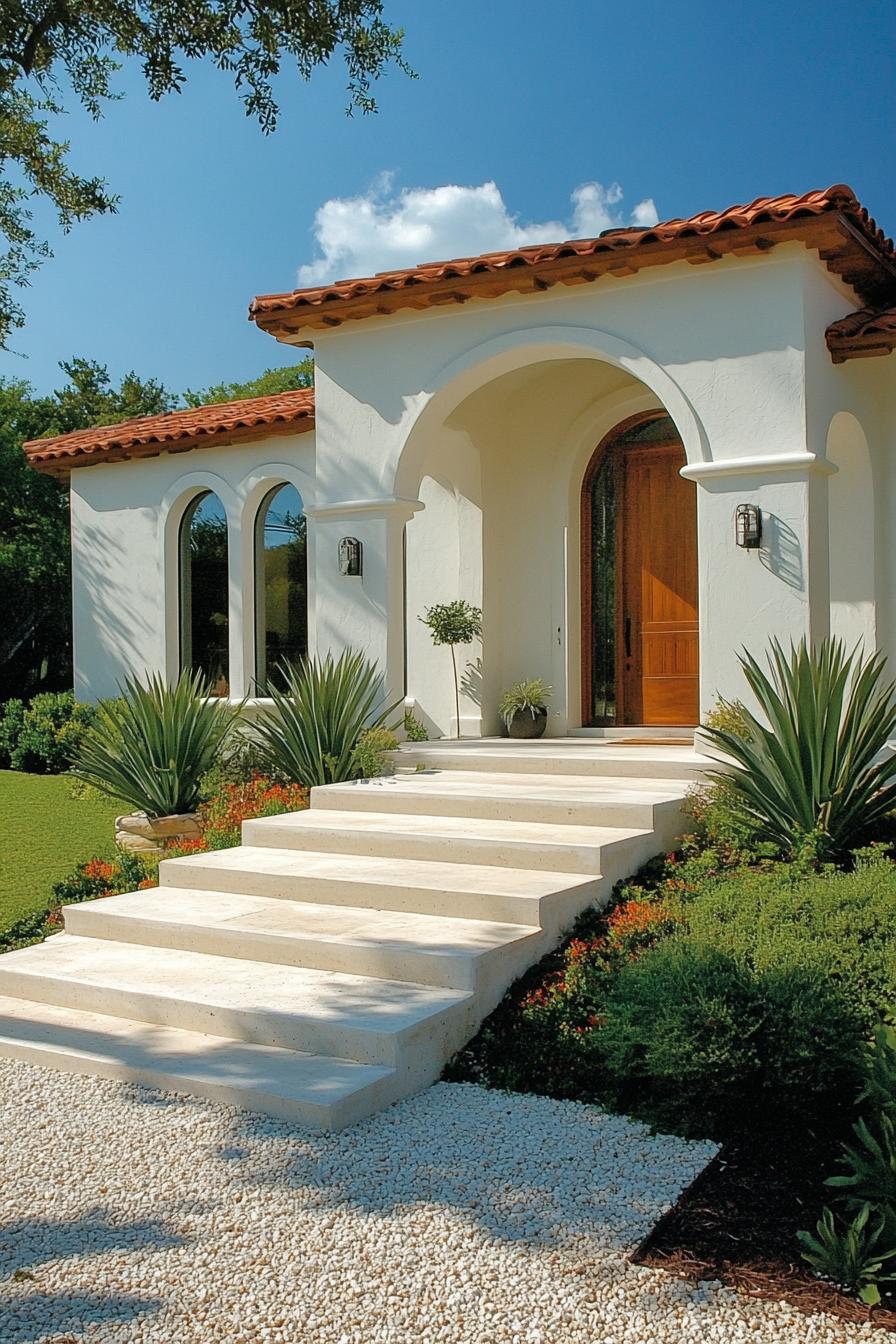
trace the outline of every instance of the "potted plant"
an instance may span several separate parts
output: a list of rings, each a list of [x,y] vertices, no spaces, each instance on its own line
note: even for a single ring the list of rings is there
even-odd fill
[[[531,680],[517,683],[504,691],[500,702],[499,711],[508,735],[514,738],[539,738],[544,734],[547,720],[547,702],[553,691],[540,677]]]

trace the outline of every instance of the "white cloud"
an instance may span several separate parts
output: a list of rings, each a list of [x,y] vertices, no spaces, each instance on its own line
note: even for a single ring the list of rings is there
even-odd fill
[[[314,285],[432,261],[443,260],[537,243],[592,236],[607,228],[654,225],[658,218],[654,201],[647,197],[627,212],[622,208],[623,194],[618,183],[607,187],[596,181],[581,184],[572,193],[569,219],[523,224],[511,213],[494,181],[471,187],[453,185],[395,190],[392,175],[384,175],[366,192],[355,197],[329,199],[316,211],[313,229],[319,256],[298,269],[299,285]]]

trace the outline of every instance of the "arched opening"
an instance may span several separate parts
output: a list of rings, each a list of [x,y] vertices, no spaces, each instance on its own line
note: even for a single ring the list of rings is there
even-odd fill
[[[226,515],[220,499],[209,489],[199,494],[190,502],[181,520],[179,537],[180,641],[180,670],[201,671],[209,681],[215,695],[229,694],[229,618],[228,531]]]
[[[679,475],[686,458],[683,444],[668,414],[652,411],[634,416],[614,428],[599,444],[584,475],[581,498],[582,630],[582,722],[589,726],[695,726],[699,719],[699,652],[696,502],[696,488]]]
[[[582,480],[596,446],[613,426],[627,425],[637,416],[674,424],[680,466],[688,461],[704,460],[703,432],[669,378],[630,347],[619,349],[611,336],[549,331],[506,338],[511,345],[494,355],[490,345],[470,353],[441,375],[441,384],[407,435],[394,475],[393,494],[424,503],[406,529],[406,686],[425,722],[435,733],[456,731],[439,649],[433,650],[418,617],[428,604],[462,598],[483,609],[482,642],[465,650],[460,729],[463,735],[492,734],[503,729],[497,710],[503,690],[520,681],[541,678],[552,688],[547,731],[554,736],[595,721],[590,711],[583,717],[581,587]],[[694,519],[696,489],[679,477],[678,486],[685,491]],[[698,722],[695,708],[688,725]]]
[[[255,640],[255,671],[257,686],[262,692],[269,684],[284,685],[283,666],[299,661],[306,656],[308,643],[307,596],[307,529],[302,498],[295,486],[287,483],[276,486],[262,500],[255,522],[256,635]]]

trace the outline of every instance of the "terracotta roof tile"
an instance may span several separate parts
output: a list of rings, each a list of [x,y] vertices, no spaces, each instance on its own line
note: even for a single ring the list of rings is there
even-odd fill
[[[760,197],[748,204],[667,221],[650,228],[611,229],[595,238],[540,245],[427,264],[327,285],[256,297],[250,307],[249,318],[274,335],[293,336],[302,329],[327,328],[347,320],[387,314],[404,307],[424,307],[511,292],[534,292],[559,284],[586,282],[606,273],[624,276],[644,266],[682,260],[700,264],[728,253],[761,253],[783,241],[800,241],[818,247],[827,266],[855,286],[866,301],[873,295],[896,296],[896,256],[893,245],[860,204],[851,188],[842,184],[798,195]]]
[[[25,454],[31,465],[45,472],[63,474],[73,467],[85,466],[98,462],[116,461],[263,438],[276,433],[298,433],[312,428],[314,423],[314,389],[302,389],[273,395],[215,404],[76,431],[51,438],[32,440],[24,444]]]
[[[834,363],[841,363],[850,358],[889,354],[896,348],[896,306],[880,311],[866,308],[851,314],[829,325],[826,332],[826,340]]]

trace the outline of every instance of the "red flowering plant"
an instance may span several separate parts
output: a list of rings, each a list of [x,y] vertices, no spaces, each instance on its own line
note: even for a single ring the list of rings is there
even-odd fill
[[[198,815],[201,843],[192,842],[192,847],[183,844],[178,847],[178,853],[200,852],[204,849],[215,850],[239,845],[241,838],[241,824],[245,820],[303,810],[308,807],[309,791],[302,786],[275,782],[262,774],[253,774],[248,781],[226,783],[210,798],[199,806]]]
[[[612,951],[627,959],[632,959],[641,953],[653,947],[663,938],[674,932],[679,920],[674,911],[664,900],[636,897],[622,902],[613,909],[607,920],[607,941]]]
[[[115,858],[110,860],[94,857],[78,865],[73,873],[54,886],[52,905],[55,909],[63,905],[131,891],[141,886],[155,885],[156,865],[150,860],[143,859],[128,851],[119,850]]]

